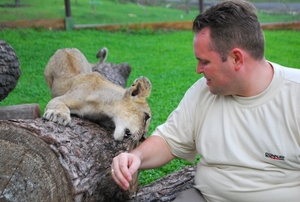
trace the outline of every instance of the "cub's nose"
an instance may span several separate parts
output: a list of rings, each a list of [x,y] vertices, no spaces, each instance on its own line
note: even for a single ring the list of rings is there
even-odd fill
[[[127,138],[132,135],[129,129],[127,127],[124,132],[125,132],[125,133],[124,137]]]

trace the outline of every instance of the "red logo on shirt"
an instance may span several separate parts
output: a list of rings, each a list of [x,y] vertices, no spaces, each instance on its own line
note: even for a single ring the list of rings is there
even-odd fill
[[[273,160],[277,160],[284,161],[285,157],[281,155],[277,155],[267,152],[265,152],[265,157],[269,158]]]

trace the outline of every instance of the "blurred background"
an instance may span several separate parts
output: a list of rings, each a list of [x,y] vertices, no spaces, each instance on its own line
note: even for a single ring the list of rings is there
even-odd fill
[[[35,0],[0,0],[0,22],[23,20],[37,20],[62,19],[66,17],[66,3],[70,5],[69,15],[72,17],[74,25],[113,24],[144,23],[151,22],[164,22],[191,21],[200,12],[210,6],[221,1],[219,0],[49,0],[45,1]],[[273,22],[283,22],[300,21],[300,0],[251,0],[258,10],[259,18],[262,23]]]

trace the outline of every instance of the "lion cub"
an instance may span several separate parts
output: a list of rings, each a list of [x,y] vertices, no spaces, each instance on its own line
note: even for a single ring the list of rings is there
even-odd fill
[[[64,125],[71,123],[71,118],[70,114],[74,114],[83,117],[101,124],[101,122],[105,123],[109,118],[114,124],[115,131],[113,135],[115,140],[122,140],[126,137],[130,137],[135,141],[145,138],[150,123],[151,115],[151,111],[146,99],[150,95],[151,89],[151,82],[144,76],[137,78],[129,88],[125,89],[111,82],[97,72],[92,72],[92,64],[89,63],[84,55],[76,48],[58,49],[50,59],[45,69],[44,74],[47,84],[51,91],[52,98],[47,105],[43,117],[48,120]]]

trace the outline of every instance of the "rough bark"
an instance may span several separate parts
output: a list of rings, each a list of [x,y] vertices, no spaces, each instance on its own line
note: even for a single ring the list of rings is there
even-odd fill
[[[105,62],[101,62],[103,63],[98,64],[97,63],[95,67],[93,67],[93,71],[97,72],[104,76],[110,81],[116,84],[121,86],[121,87],[125,88],[127,83],[127,80],[131,72],[131,67],[129,64],[125,63],[117,64]]]
[[[183,168],[176,172],[170,174],[156,181],[145,186],[140,188],[135,195],[133,195],[132,199],[131,199],[126,202],[139,202],[143,201],[152,202],[158,202],[173,201],[179,192],[180,192],[193,187],[194,185],[194,178],[196,171],[196,165],[192,165],[194,166],[187,166]]]
[[[113,131],[103,128],[98,125],[76,117],[72,117],[72,123],[66,127],[39,118],[34,120],[20,120],[0,121],[0,201],[47,201],[52,202],[85,201],[110,202],[125,201],[129,202],[138,201],[147,201],[151,202],[170,201],[174,200],[178,193],[193,186],[196,166],[187,166],[152,183],[138,189],[138,176],[135,175],[129,191],[124,191],[120,190],[110,177],[110,165],[113,157],[121,152],[132,150],[137,144],[128,139],[122,142],[116,142],[112,136]]]
[[[15,87],[21,74],[20,65],[18,58],[13,48],[8,44],[4,41],[0,39],[0,101],[7,97],[8,95]]]
[[[113,157],[119,153],[125,151],[130,151],[137,145],[129,139],[126,139],[122,142],[115,141],[112,136],[113,131],[102,128],[98,125],[72,116],[72,123],[67,127],[59,125],[55,123],[46,121],[40,118],[33,120],[20,120],[0,121],[0,201],[60,201],[64,202],[71,201],[106,201],[104,202],[124,201],[128,200],[133,193],[137,190],[137,175],[134,176],[134,180],[129,191],[121,191],[110,177],[110,165]]]

